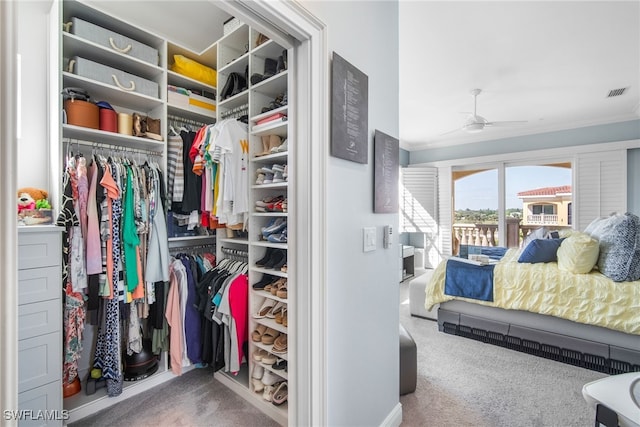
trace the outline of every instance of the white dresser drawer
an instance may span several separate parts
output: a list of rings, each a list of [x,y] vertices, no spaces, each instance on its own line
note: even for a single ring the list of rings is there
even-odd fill
[[[20,419],[18,424],[21,426],[62,426],[64,420],[68,419],[68,414],[62,410],[62,389],[61,380],[59,380],[18,394],[18,403],[19,409],[30,415],[30,418],[24,418]]]
[[[57,231],[45,230],[38,232],[38,229],[31,229],[27,232],[26,230],[19,233],[18,244],[18,269],[25,269],[60,265],[62,248],[61,245],[61,233]]]
[[[19,340],[30,338],[59,331],[62,327],[62,306],[60,300],[50,300],[19,306],[18,313],[18,332]]]
[[[58,264],[57,266],[44,268],[20,270],[18,272],[18,304],[21,305],[53,299],[61,299],[62,293],[62,288],[60,284],[61,280],[61,268]]]
[[[62,353],[61,345],[62,341],[61,332],[57,332],[18,341],[18,392],[20,393],[43,385],[61,379]]]

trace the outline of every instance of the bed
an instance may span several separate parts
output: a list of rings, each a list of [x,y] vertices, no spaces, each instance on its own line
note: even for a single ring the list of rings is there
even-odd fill
[[[465,268],[471,271],[473,286],[482,279],[482,270],[490,267],[492,273],[490,297],[486,300],[476,294],[465,296],[451,290],[452,264],[455,258],[443,261],[432,273],[425,287],[424,308],[429,311],[438,306],[437,322],[440,331],[458,335],[611,374],[640,371],[640,280],[615,281],[601,272],[608,272],[597,255],[597,268],[578,274],[560,268],[560,249],[557,262],[519,263],[525,249],[513,248],[508,250],[500,260],[490,266],[475,266],[467,264]],[[633,234],[632,257],[640,256],[640,248]],[[601,247],[606,238],[597,239],[590,236]],[[600,248],[600,255],[609,253],[611,248]],[[637,261],[634,257],[634,263],[626,263],[635,269]]]

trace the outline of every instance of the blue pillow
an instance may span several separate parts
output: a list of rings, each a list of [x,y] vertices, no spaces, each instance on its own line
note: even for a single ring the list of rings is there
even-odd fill
[[[523,263],[538,263],[557,262],[557,251],[563,239],[535,239],[528,244],[519,257],[518,262]]]

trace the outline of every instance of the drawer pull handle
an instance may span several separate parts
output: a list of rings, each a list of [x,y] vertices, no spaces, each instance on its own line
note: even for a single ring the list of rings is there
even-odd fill
[[[117,51],[121,53],[127,53],[131,50],[132,46],[131,44],[124,48],[120,48],[116,46],[113,38],[111,37],[109,37],[109,41],[112,48]]]
[[[112,78],[117,87],[118,87],[123,90],[128,91],[135,91],[135,83],[134,81],[130,81],[130,86],[128,87],[123,86],[118,80],[116,75],[114,74],[112,74]]]

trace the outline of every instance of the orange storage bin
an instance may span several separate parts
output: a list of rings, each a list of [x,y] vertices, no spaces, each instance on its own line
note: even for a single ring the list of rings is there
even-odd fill
[[[90,102],[74,99],[64,101],[64,108],[66,112],[67,119],[67,123],[73,125],[96,129],[100,129],[100,118],[98,106]]]

